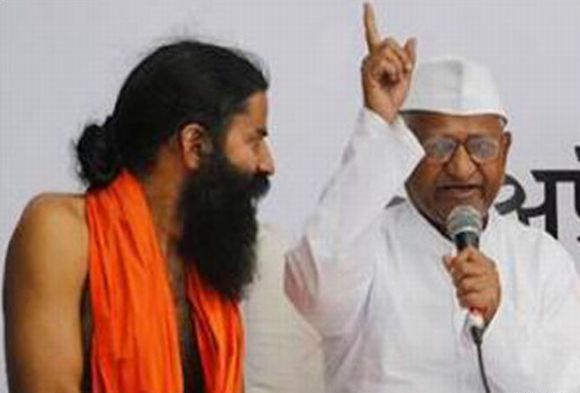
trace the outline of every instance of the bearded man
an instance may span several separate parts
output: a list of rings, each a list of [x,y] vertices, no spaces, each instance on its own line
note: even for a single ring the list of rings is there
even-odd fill
[[[104,393],[173,392],[240,393],[243,389],[242,363],[244,351],[243,329],[238,304],[254,274],[254,245],[257,230],[256,203],[266,192],[275,167],[267,142],[267,78],[250,56],[232,49],[194,41],[183,41],[160,47],[147,57],[129,75],[120,92],[113,112],[102,125],[88,125],[76,144],[81,179],[87,184],[87,192],[81,195],[43,194],[33,199],[26,208],[12,238],[6,260],[5,291],[6,351],[10,391],[26,393],[91,391]]]

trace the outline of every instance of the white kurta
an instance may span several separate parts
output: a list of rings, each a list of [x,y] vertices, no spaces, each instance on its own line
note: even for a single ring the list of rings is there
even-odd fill
[[[322,354],[319,335],[312,328],[299,314],[284,295],[283,288],[284,254],[288,249],[288,241],[281,231],[269,225],[260,224],[256,247],[257,276],[248,289],[247,296],[242,304],[246,345],[244,368],[244,393],[322,393],[324,389],[323,385]]]
[[[483,392],[474,344],[469,340],[465,327],[466,311],[458,305],[453,284],[443,265],[442,256],[453,251],[454,245],[438,232],[406,201],[395,206],[386,208],[424,154],[421,146],[400,118],[390,126],[374,113],[363,109],[354,134],[344,154],[340,168],[326,188],[300,242],[286,255],[285,291],[296,307],[323,337],[327,391],[334,393],[411,393],[434,392],[448,393]],[[580,392],[580,283],[571,258],[559,243],[543,232],[523,225],[515,220],[490,212],[489,222],[480,239],[480,250],[497,263],[502,291],[501,305],[485,333],[483,347],[486,371],[493,392],[516,393],[563,393]]]

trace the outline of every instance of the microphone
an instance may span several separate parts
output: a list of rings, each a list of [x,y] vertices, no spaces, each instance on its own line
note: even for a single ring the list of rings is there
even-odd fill
[[[448,236],[452,239],[456,246],[458,251],[461,251],[469,246],[479,249],[479,239],[482,229],[482,217],[480,211],[469,205],[459,205],[454,208],[449,215],[446,222],[446,228]],[[468,314],[467,321],[474,340],[480,343],[482,337],[484,325],[484,320],[481,313],[475,309],[470,309]]]
[[[479,237],[482,230],[482,218],[480,212],[470,205],[459,205],[452,210],[447,219],[446,226],[448,236],[453,240],[457,247],[458,251],[461,251],[469,246],[473,246],[475,248],[479,248]]]

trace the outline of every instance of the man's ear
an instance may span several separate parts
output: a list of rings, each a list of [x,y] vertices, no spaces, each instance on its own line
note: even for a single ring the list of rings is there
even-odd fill
[[[501,165],[503,169],[504,173],[505,171],[507,162],[508,154],[509,153],[512,141],[512,134],[507,130],[502,133],[501,138]]]
[[[182,128],[179,132],[178,139],[179,149],[181,153],[184,165],[190,170],[194,170],[198,168],[203,157],[211,152],[211,141],[205,128],[197,123],[189,123]]]
[[[512,133],[507,130],[502,134],[503,144],[502,142],[503,148],[503,152],[504,159],[507,159],[507,156],[509,152],[512,142]]]
[[[511,148],[512,139],[512,135],[510,131],[506,130],[503,135],[505,147],[505,150],[506,156],[509,151],[510,146]]]

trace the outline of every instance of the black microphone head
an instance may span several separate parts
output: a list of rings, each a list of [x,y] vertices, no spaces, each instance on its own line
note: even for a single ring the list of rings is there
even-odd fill
[[[453,209],[447,218],[446,227],[448,236],[454,241],[460,251],[461,250],[470,245],[478,248],[479,238],[482,228],[482,214],[476,209],[469,205],[459,205]]]

